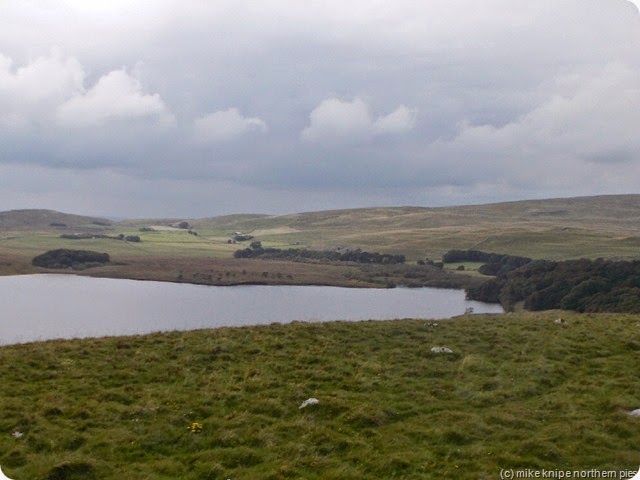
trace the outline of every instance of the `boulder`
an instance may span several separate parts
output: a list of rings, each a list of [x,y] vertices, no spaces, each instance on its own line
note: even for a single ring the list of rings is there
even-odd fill
[[[316,398],[312,397],[308,399],[302,402],[302,403],[299,407],[299,409],[303,409],[310,405],[315,405],[319,404],[319,400]]]
[[[450,348],[443,346],[436,346],[431,348],[431,352],[433,353],[442,354],[450,354],[455,353]]]

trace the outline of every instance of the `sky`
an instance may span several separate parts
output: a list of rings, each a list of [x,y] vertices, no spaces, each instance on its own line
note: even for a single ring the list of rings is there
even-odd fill
[[[349,1],[237,0],[0,0],[0,210],[38,208],[112,217],[204,217],[237,213],[281,214],[306,211],[377,206],[438,206],[603,194],[640,193],[640,15],[637,5],[626,0],[353,0]]]

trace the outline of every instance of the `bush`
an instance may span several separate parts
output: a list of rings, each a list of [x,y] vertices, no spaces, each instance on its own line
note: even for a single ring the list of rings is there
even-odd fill
[[[37,256],[32,259],[32,265],[45,268],[71,268],[78,269],[102,265],[110,262],[110,258],[108,254],[91,251],[83,250],[56,249]]]
[[[252,239],[254,238],[252,235],[236,234],[233,236],[233,240],[237,242],[247,241]]]

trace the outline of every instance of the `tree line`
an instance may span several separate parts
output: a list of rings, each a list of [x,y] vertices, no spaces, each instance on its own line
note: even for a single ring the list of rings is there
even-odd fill
[[[491,253],[475,250],[451,250],[443,255],[443,262],[447,263],[470,262],[480,262],[484,263],[478,270],[481,274],[494,276],[503,274],[527,264],[531,262],[532,258],[503,254]]]
[[[525,308],[530,310],[562,309],[583,312],[623,312],[640,313],[640,261],[618,261],[599,259],[595,260],[582,259],[562,261],[534,260],[516,269],[502,274],[480,285],[468,288],[467,295],[468,299],[490,302],[499,302],[509,311],[516,304],[522,301]]]
[[[397,264],[405,262],[405,255],[383,254],[376,252],[369,252],[359,249],[344,251],[323,250],[323,251],[316,250],[289,248],[291,249],[264,248],[261,243],[256,241],[251,243],[249,248],[237,250],[233,255],[237,258],[288,259],[286,260],[301,261],[309,260],[326,261],[353,262],[367,264]]]
[[[66,239],[74,240],[91,239],[105,239],[118,240],[130,242],[141,242],[141,238],[136,235],[130,235],[126,236],[123,234],[119,234],[116,236],[112,236],[104,234],[78,233],[74,233],[70,234],[61,234],[59,238]]]

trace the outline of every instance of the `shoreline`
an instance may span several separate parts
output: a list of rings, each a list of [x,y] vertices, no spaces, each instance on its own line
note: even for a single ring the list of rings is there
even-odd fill
[[[76,270],[35,267],[30,263],[31,258],[19,257],[0,259],[0,275],[42,274],[67,274],[105,278],[141,280],[216,286],[259,285],[270,285],[331,286],[353,288],[393,288],[397,287],[418,288],[423,287],[464,289],[483,282],[482,278],[451,272],[433,267],[408,264],[386,265],[357,264],[349,262],[333,263],[297,262],[281,260],[246,259],[202,257],[164,257],[152,255],[147,257],[137,256],[119,256],[112,263],[102,266]]]
[[[415,318],[434,321],[448,319],[466,312],[504,313],[501,306],[466,300],[463,291],[456,289],[423,288],[419,289],[400,288],[383,290],[326,286],[300,286],[248,285],[231,288],[211,288],[196,285],[88,277],[79,275],[37,274],[0,279],[1,295],[14,299],[6,307],[1,341],[4,345],[51,339],[134,335],[175,330],[184,331],[224,327],[240,327],[298,322],[321,323],[341,320],[350,322]]]

